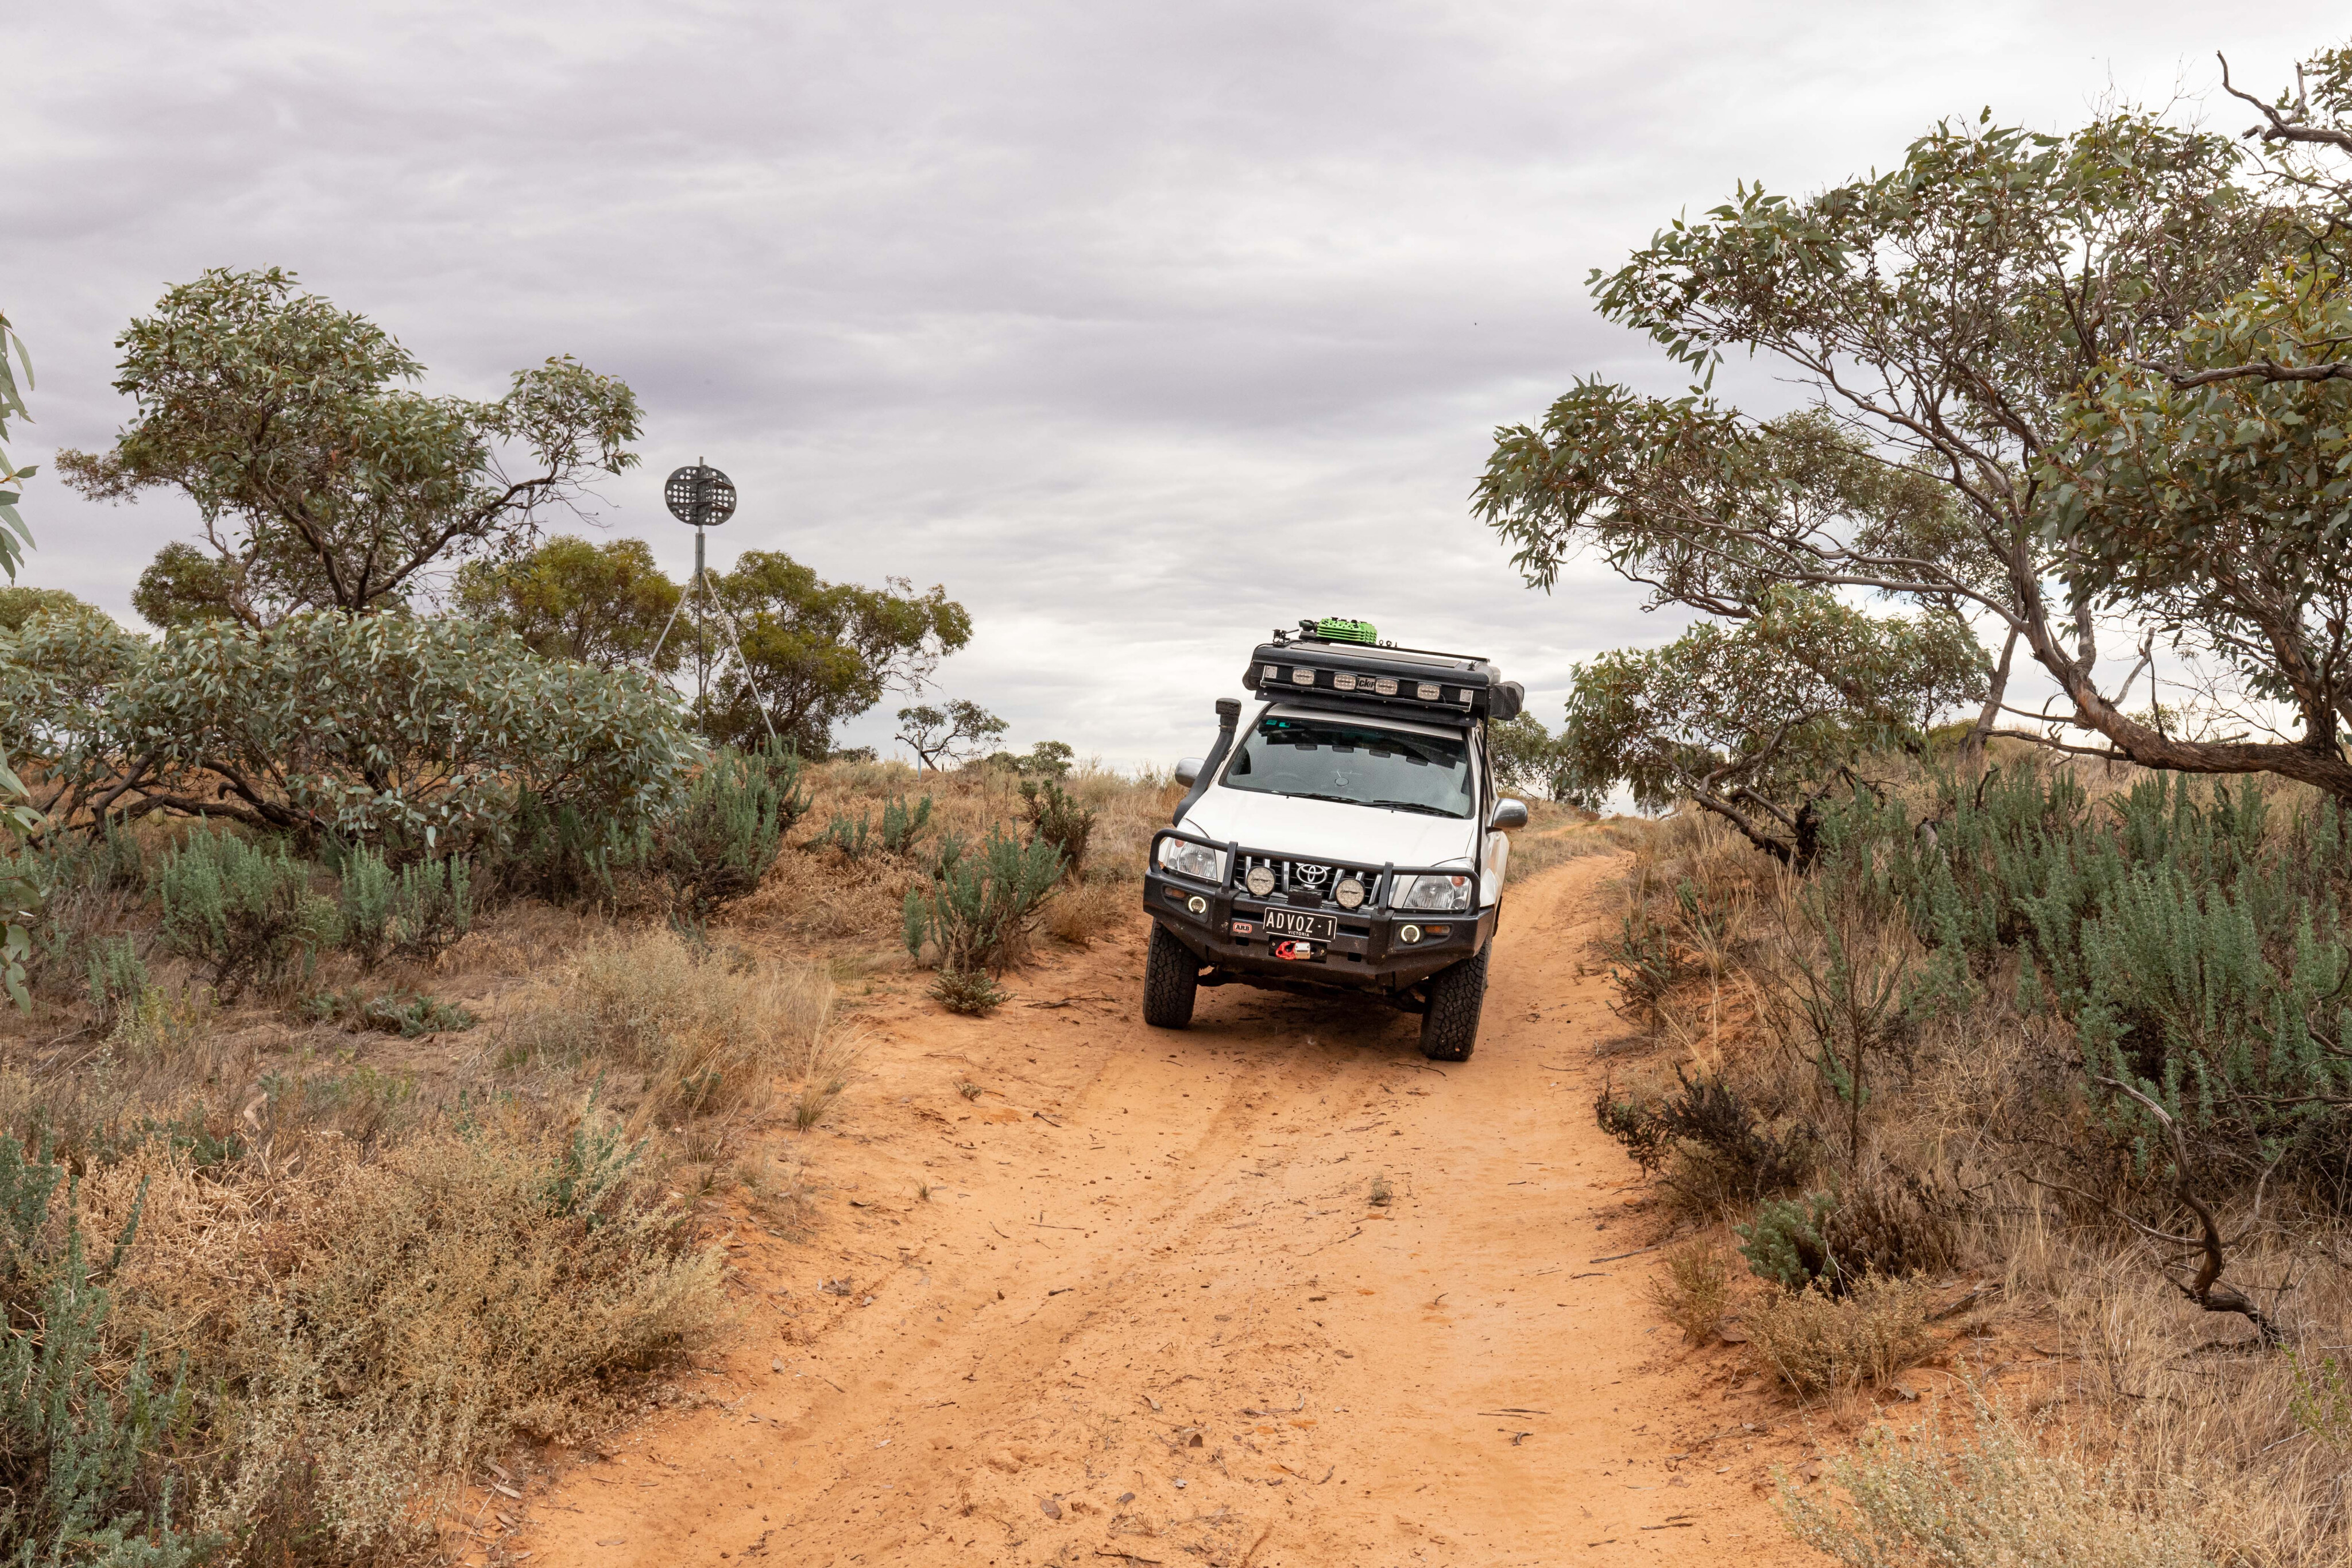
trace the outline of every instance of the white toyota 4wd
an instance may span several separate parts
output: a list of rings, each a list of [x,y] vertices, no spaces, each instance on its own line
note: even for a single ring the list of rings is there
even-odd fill
[[[1422,1051],[1433,1060],[1465,1061],[1474,1051],[1508,854],[1507,831],[1528,821],[1525,804],[1497,796],[1486,755],[1486,725],[1517,716],[1523,693],[1483,658],[1378,644],[1361,622],[1313,621],[1257,648],[1243,682],[1257,700],[1244,727],[1241,702],[1219,700],[1219,737],[1208,758],[1179,763],[1178,779],[1192,788],[1151,847],[1145,896],[1153,928],[1145,977],[1144,1019],[1157,1028],[1186,1027],[1200,987],[1233,983],[1311,993],[1358,991],[1422,1016]]]

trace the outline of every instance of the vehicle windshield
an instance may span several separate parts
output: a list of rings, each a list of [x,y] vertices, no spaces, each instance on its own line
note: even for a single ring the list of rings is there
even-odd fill
[[[1261,719],[1238,748],[1222,780],[1225,787],[1250,791],[1391,808],[1457,819],[1473,816],[1474,796],[1466,744],[1462,737],[1407,733],[1340,720],[1270,715]]]

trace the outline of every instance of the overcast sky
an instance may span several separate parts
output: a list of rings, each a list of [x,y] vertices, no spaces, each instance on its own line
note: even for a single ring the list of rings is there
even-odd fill
[[[114,336],[166,287],[208,267],[278,266],[393,331],[432,369],[425,391],[495,396],[510,371],[563,351],[630,382],[647,412],[643,468],[608,484],[597,517],[611,533],[643,535],[682,577],[692,540],[660,507],[660,476],[701,455],[733,475],[744,499],[712,549],[783,549],[833,580],[939,581],[972,611],[978,633],[939,685],[1003,714],[1020,744],[1052,736],[1122,764],[1199,752],[1255,640],[1305,614],[1360,615],[1401,642],[1489,653],[1553,724],[1574,659],[1673,632],[1626,585],[1586,570],[1549,597],[1525,590],[1465,503],[1496,424],[1532,419],[1579,374],[1678,386],[1648,346],[1595,319],[1583,284],[1680,212],[1713,204],[1743,178],[1797,193],[1893,161],[1937,116],[1976,114],[2063,130],[2103,97],[2210,99],[2221,47],[2241,79],[2269,90],[2328,35],[2317,15],[2181,4],[1925,5],[1048,4],[965,5],[108,5],[22,6],[8,23],[4,308],[30,343],[40,379],[17,461],[106,442],[128,411],[111,389]],[[40,543],[25,580],[73,590],[135,625],[128,594],[143,563],[194,520],[183,502],[86,505],[43,476],[23,507]],[[1751,407],[1784,406],[1786,391],[1740,367],[1724,383]],[[887,744],[895,697],[849,737]]]

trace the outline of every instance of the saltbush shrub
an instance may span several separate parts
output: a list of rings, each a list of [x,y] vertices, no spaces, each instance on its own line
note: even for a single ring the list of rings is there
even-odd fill
[[[656,820],[651,833],[651,865],[668,881],[674,908],[696,923],[754,891],[774,861],[783,838],[807,811],[811,800],[801,786],[802,766],[798,755],[772,742],[767,748],[746,753],[721,747],[693,779],[677,806]]]
[[[164,862],[157,882],[163,906],[160,935],[164,946],[208,967],[210,982],[224,999],[234,999],[248,983],[275,984],[337,936],[334,904],[310,891],[310,865],[293,857],[283,845],[263,848],[226,832],[198,832]]]
[[[1067,874],[1074,879],[1081,875],[1097,813],[1076,802],[1053,778],[1022,782],[1020,789],[1034,841],[1051,844],[1062,856]]]
[[[59,1239],[48,1213],[65,1170],[42,1154],[31,1154],[13,1136],[0,1134],[0,1299],[7,1321],[0,1326],[0,1487],[5,1487],[9,1505],[0,1511],[0,1560],[21,1564],[90,1563],[113,1568],[173,1568],[203,1561],[217,1543],[192,1536],[173,1518],[177,1487],[169,1458],[183,1434],[172,1430],[186,1393],[179,1375],[159,1387],[142,1350],[121,1370],[100,1366],[112,1305],[110,1292],[96,1281],[79,1225],[69,1212]],[[118,1270],[135,1236],[140,1216],[135,1203],[103,1272]]]
[[[1063,867],[1060,853],[1049,843],[1035,840],[1026,846],[994,826],[976,849],[963,850],[921,890],[908,890],[903,906],[903,936],[909,954],[919,958],[927,942],[935,947],[940,968],[946,971],[1001,970],[1017,957],[1030,925],[1060,878]]]

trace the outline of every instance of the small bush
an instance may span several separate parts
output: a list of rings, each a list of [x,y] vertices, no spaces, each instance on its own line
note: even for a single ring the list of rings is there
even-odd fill
[[[338,911],[341,925],[341,946],[357,959],[363,973],[373,971],[391,952],[394,941],[393,905],[397,878],[385,859],[362,846],[343,855],[339,868]]]
[[[248,983],[273,985],[336,935],[334,905],[310,891],[310,866],[292,858],[283,848],[263,849],[226,833],[198,833],[165,862],[157,883],[164,907],[160,935],[166,947],[210,968],[210,981],[224,1000],[235,998]]]
[[[1835,1192],[1813,1192],[1793,1201],[1765,1200],[1751,1223],[1734,1227],[1744,1241],[1741,1249],[1757,1276],[1792,1291],[1817,1282],[1834,1293],[1843,1293],[1849,1283],[1873,1274],[1893,1277],[1953,1266],[1958,1251],[1958,1203],[1911,1175],[1880,1169]]]
[[[783,839],[808,810],[810,799],[801,786],[802,765],[798,755],[775,742],[749,753],[721,748],[691,783],[679,808],[656,822],[652,834],[652,864],[670,884],[672,906],[698,923],[754,891],[773,863]]]
[[[2054,1453],[1979,1399],[1972,1435],[1955,1441],[1931,1415],[1906,1436],[1872,1430],[1855,1454],[1832,1460],[1829,1480],[1844,1500],[1827,1491],[1802,1491],[1784,1482],[1777,1502],[1796,1537],[1849,1568],[2209,1568],[2211,1562],[2185,1521],[2164,1516],[2162,1493],[2140,1499],[2117,1473],[2094,1469],[2063,1449]]]
[[[1006,999],[1006,994],[984,968],[968,971],[941,969],[927,993],[950,1011],[969,1016],[983,1016],[992,1012]]]
[[[1818,1191],[1794,1200],[1769,1199],[1761,1204],[1753,1221],[1734,1227],[1741,1240],[1740,1252],[1757,1277],[1794,1292],[1821,1282],[1827,1288],[1838,1288],[1843,1278],[1823,1233],[1836,1205],[1832,1194]]]
[[[515,1434],[563,1435],[577,1419],[581,1399],[611,1375],[652,1366],[691,1347],[724,1317],[719,1253],[696,1245],[684,1213],[656,1197],[620,1138],[533,1134],[497,1118],[427,1134],[370,1163],[342,1167],[295,1240],[283,1283],[241,1313],[227,1368],[249,1391],[249,1407],[236,1435],[248,1488],[311,1466],[337,1550],[351,1558],[401,1546],[429,1513],[416,1495],[452,1486],[477,1456],[499,1449]]]
[[[110,1034],[127,1009],[136,1005],[150,988],[150,974],[132,939],[120,938],[99,944],[87,967],[87,988],[99,1030]]]
[[[951,867],[931,879],[928,891],[908,891],[904,904],[904,936],[910,955],[919,957],[926,940],[936,946],[940,968],[952,971],[1001,970],[1017,957],[1034,915],[1061,876],[1061,856],[1049,842],[1034,841],[1025,847],[993,826],[979,848],[963,852]]]
[[[1074,879],[1081,875],[1097,813],[1080,805],[1053,779],[1023,781],[1020,790],[1032,831],[1032,842],[1041,841],[1053,846],[1064,859],[1066,873]]]
[[[696,948],[673,930],[659,929],[588,946],[575,956],[562,978],[520,1009],[509,1035],[522,1051],[573,1064],[604,1060],[645,1072],[648,1106],[660,1116],[683,1118],[759,1103],[776,1072],[800,1072],[823,1045],[831,1030],[832,983],[815,969],[782,973],[738,967]]]
[[[213,1029],[215,1010],[209,994],[170,996],[162,988],[150,984],[119,1009],[110,1038],[114,1043],[127,1047],[134,1058],[154,1061],[169,1061],[185,1056],[206,1039]]]
[[[849,860],[861,861],[878,852],[896,855],[908,853],[929,826],[933,811],[933,799],[928,795],[910,808],[901,793],[884,801],[878,829],[870,812],[862,812],[854,821],[845,814],[835,814],[825,830],[809,843],[810,849],[835,848]],[[960,840],[953,850],[946,852],[950,860],[961,852]]]
[[[1680,1248],[1668,1255],[1665,1273],[1653,1276],[1645,1284],[1645,1295],[1664,1318],[1681,1331],[1687,1344],[1703,1345],[1714,1338],[1733,1301],[1733,1270],[1724,1247],[1711,1237]]]
[[[1853,1283],[1848,1295],[1836,1298],[1818,1285],[1799,1291],[1767,1292],[1744,1316],[1753,1352],[1770,1371],[1801,1394],[1887,1384],[1904,1369],[1926,1357],[1935,1347],[1935,1337],[1927,1319],[1927,1286],[1915,1281],[1891,1281],[1871,1274]]]
[[[446,861],[429,861],[403,867],[392,906],[394,950],[405,956],[429,963],[471,931],[474,909],[470,868],[464,857],[453,857]]]
[[[1616,1099],[1612,1087],[1604,1087],[1594,1107],[1600,1124],[1651,1174],[1673,1163],[1668,1184],[1692,1209],[1706,1215],[1732,1212],[1801,1186],[1813,1167],[1817,1145],[1810,1128],[1801,1125],[1779,1135],[1766,1132],[1747,1100],[1720,1076],[1704,1075],[1694,1081],[1677,1065],[1677,1090],[1654,1104]]]
[[[844,1091],[862,1052],[862,1040],[855,1034],[827,1033],[815,1040],[802,1058],[796,1070],[802,1081],[793,1099],[793,1120],[795,1129],[806,1133],[823,1121]]]
[[[1090,946],[1094,940],[1118,929],[1126,921],[1134,898],[1133,893],[1114,883],[1066,883],[1046,905],[1042,918],[1045,930],[1056,940],[1081,948]]]
[[[928,826],[933,810],[933,800],[927,795],[910,810],[903,795],[896,795],[883,804],[880,824],[880,843],[886,852],[899,854],[907,852]]]
[[[173,1522],[174,1480],[167,1458],[177,1446],[171,1425],[187,1396],[182,1380],[158,1388],[142,1350],[125,1369],[101,1367],[112,1304],[110,1292],[96,1284],[78,1220],[69,1214],[59,1239],[48,1223],[49,1204],[66,1173],[42,1155],[29,1156],[16,1138],[0,1134],[0,1219],[6,1263],[0,1289],[11,1324],[0,1337],[0,1480],[10,1500],[0,1515],[0,1557],[24,1563],[91,1563],[112,1568],[172,1568],[202,1561],[216,1543],[192,1538]],[[102,1272],[118,1270],[136,1234],[136,1203]],[[29,1317],[38,1333],[13,1326]]]
[[[488,890],[498,899],[530,897],[565,907],[614,908],[621,903],[621,873],[641,865],[650,852],[646,832],[614,815],[587,811],[569,800],[550,804],[532,790],[523,791],[506,831],[484,850]]]
[[[335,1023],[352,1031],[379,1030],[414,1039],[438,1032],[458,1032],[472,1029],[478,1020],[465,1008],[429,997],[395,992],[365,998],[355,987],[338,992],[324,992],[305,1000],[302,1011],[319,1021]]]

